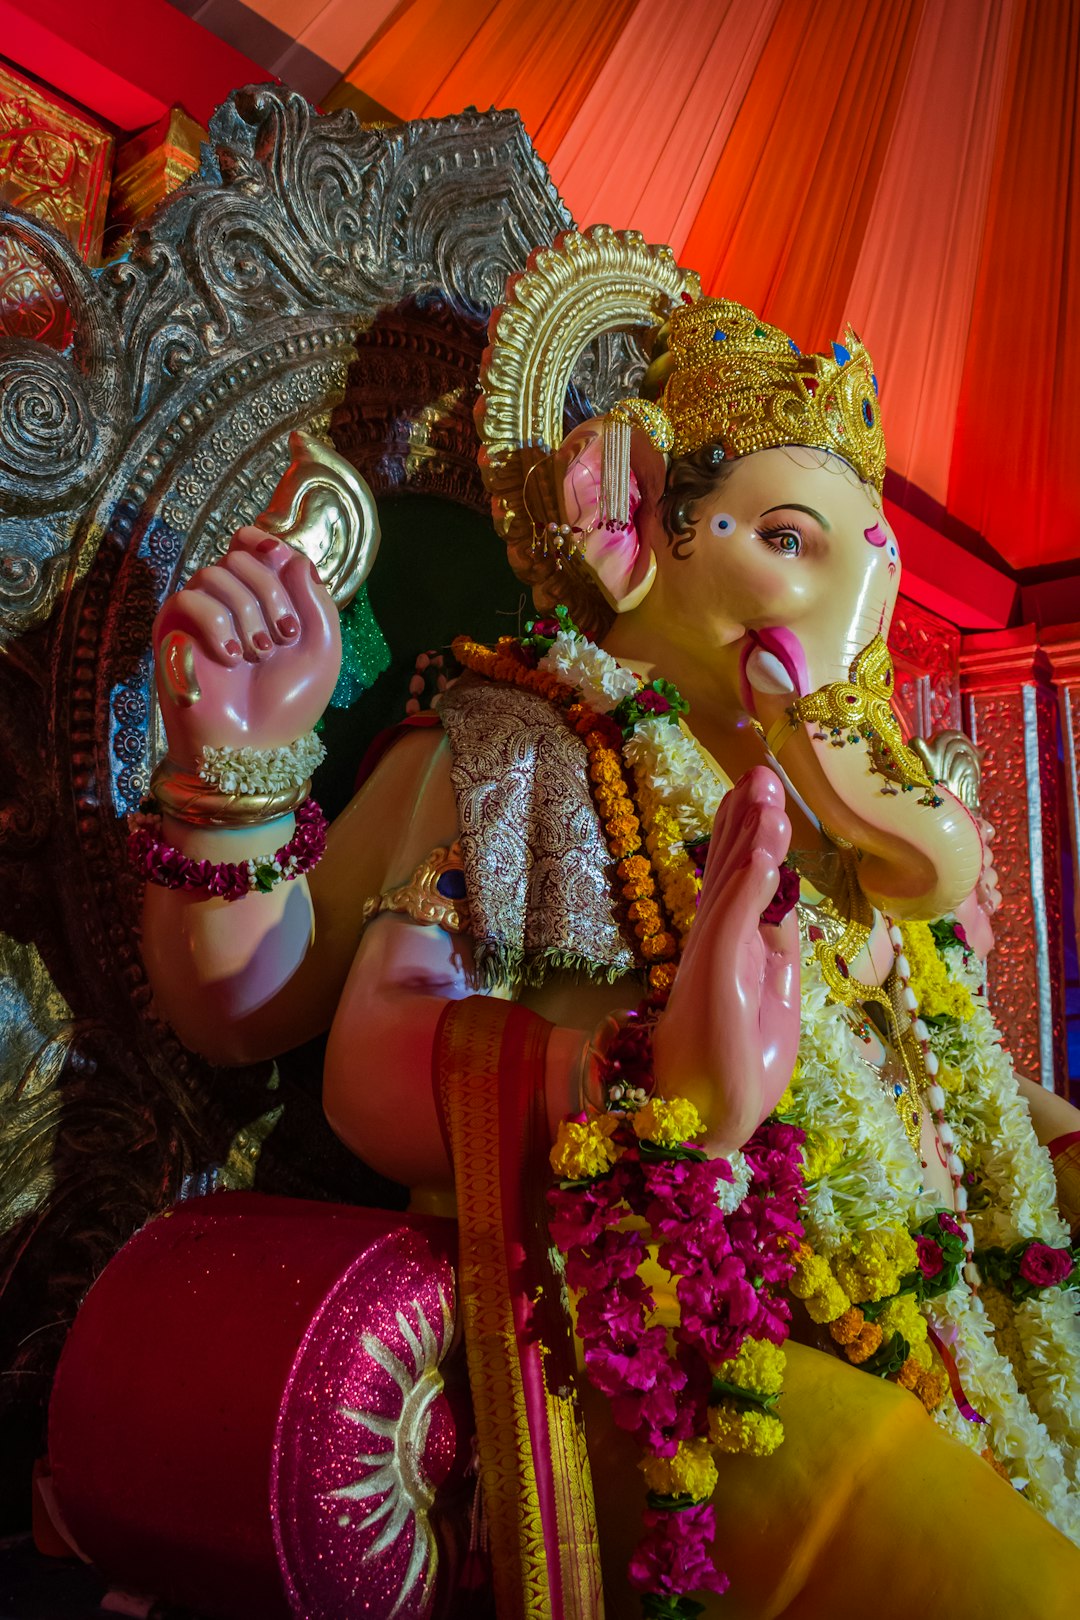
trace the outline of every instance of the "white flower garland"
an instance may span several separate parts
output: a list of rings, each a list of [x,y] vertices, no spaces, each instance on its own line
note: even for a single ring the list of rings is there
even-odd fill
[[[224,793],[272,793],[303,786],[326,756],[325,746],[314,732],[308,732],[289,744],[264,750],[248,746],[239,748],[203,746],[197,775],[206,783]]]
[[[1072,1299],[1058,1290],[1046,1290],[1012,1309],[999,1335],[1014,1346],[1015,1367],[980,1298],[962,1281],[949,1294],[932,1299],[922,1307],[928,1322],[954,1356],[965,1391],[987,1423],[970,1423],[948,1399],[932,1415],[942,1428],[978,1453],[988,1444],[1013,1481],[1056,1527],[1080,1546],[1080,1496],[1072,1487],[1080,1481],[1080,1339]],[[827,989],[813,947],[803,938],[799,1077],[789,1118],[809,1131],[843,1143],[840,1161],[811,1184],[804,1216],[808,1237],[821,1255],[835,1255],[856,1231],[893,1224],[912,1230],[933,1212],[939,1201],[922,1188],[921,1168],[877,1075],[858,1054],[853,1029]],[[989,1209],[971,1214],[980,1246],[1034,1238],[1057,1247],[1069,1240],[1056,1211],[1056,1185],[1049,1156],[1037,1141],[1011,1065],[977,984],[978,969],[959,960],[947,962],[950,972],[971,991],[976,1015],[967,1025],[931,1037],[936,1056],[964,1073],[965,1089],[946,1104],[966,1164],[979,1146],[981,1174],[991,1195]],[[707,835],[724,790],[693,738],[680,726],[662,717],[641,720],[624,744],[623,755],[656,796],[675,814],[688,843]],[[577,687],[594,709],[607,714],[638,689],[636,678],[603,650],[576,634],[561,632],[538,666]],[[735,1159],[736,1181],[719,1195],[735,1207],[746,1193]]]
[[[823,1132],[846,1143],[842,1163],[813,1184],[804,1218],[811,1246],[824,1255],[834,1254],[854,1230],[897,1223],[911,1230],[935,1208],[938,1200],[922,1191],[920,1168],[892,1105],[872,1070],[857,1055],[854,1031],[829,997],[814,951],[804,943],[802,954],[802,1022],[799,1052],[800,1072],[791,1119],[811,1131]],[[963,1281],[957,1288],[924,1304],[924,1316],[955,1357],[966,1395],[987,1422],[983,1426],[966,1421],[950,1400],[932,1414],[942,1427],[979,1453],[988,1443],[1013,1480],[1059,1529],[1080,1545],[1080,1499],[1072,1491],[1074,1433],[1064,1433],[1062,1414],[1051,1414],[1050,1390],[1071,1384],[1075,1396],[1078,1369],[1060,1333],[1063,1294],[1038,1296],[1016,1324],[1019,1340],[1031,1339],[1039,1376],[1025,1345],[1024,1394],[1008,1356],[995,1341],[993,1324],[979,1299]],[[977,1077],[973,1095],[986,1094],[993,1075],[998,1108],[1016,1137],[1006,1141],[994,1132],[992,1159],[1000,1171],[995,1193],[1014,1193],[1029,1235],[1057,1243],[1060,1226],[1053,1208],[1053,1181],[1042,1174],[1045,1151],[1037,1145],[1007,1057],[980,1026],[971,1048],[986,1065]],[[1012,1217],[1006,1210],[997,1241],[1011,1242]],[[963,1156],[968,1152],[960,1121],[953,1117]],[[982,1126],[990,1139],[989,1097]],[[1012,1104],[1008,1100],[1003,1065],[1011,1078]],[[942,1060],[954,1063],[959,1054],[951,1049]]]
[[[630,671],[622,668],[611,655],[576,632],[560,630],[549,649],[538,661],[538,668],[577,688],[584,702],[600,713],[608,713],[627,697],[633,696],[638,689],[637,677]]]
[[[968,988],[975,1012],[970,1020],[931,1030],[931,1041],[940,1059],[963,1073],[963,1088],[947,1098],[947,1111],[966,1163],[977,1163],[979,1177],[991,1197],[987,1208],[970,1212],[978,1245],[1007,1247],[1032,1238],[1056,1248],[1068,1246],[1069,1234],[1056,1209],[1056,1182],[1050,1155],[1035,1137],[1027,1104],[1019,1093],[1013,1062],[1003,1046],[981,987],[982,969],[964,961],[961,951],[949,949],[943,955],[948,975]],[[1069,1479],[1080,1486],[1080,1328],[1074,1294],[1048,1288],[1015,1305],[1000,1295],[992,1300],[1001,1350],[1008,1355],[1037,1415],[1060,1448]]]

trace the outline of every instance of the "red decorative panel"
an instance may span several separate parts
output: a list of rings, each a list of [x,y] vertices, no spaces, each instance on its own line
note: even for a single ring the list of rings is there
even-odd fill
[[[982,655],[965,652],[965,718],[976,741],[986,748],[982,785],[982,811],[995,828],[994,857],[1004,903],[994,920],[995,948],[988,962],[989,994],[994,1013],[1022,1074],[1066,1091],[1062,915],[1060,781],[1056,697],[1046,678],[1046,663],[1034,645],[1021,645],[1025,631],[985,638],[993,644]]]
[[[929,737],[937,731],[959,728],[961,724],[959,664],[961,639],[959,630],[946,620],[901,596],[897,603],[889,635],[889,644],[896,671],[895,703],[905,734]]]
[[[99,262],[105,217],[113,143],[111,135],[6,66],[0,64],[0,202],[25,210],[48,222],[72,242],[89,262]],[[68,336],[68,316],[60,288],[38,259],[8,238],[0,238],[0,336],[30,337],[62,347]]]

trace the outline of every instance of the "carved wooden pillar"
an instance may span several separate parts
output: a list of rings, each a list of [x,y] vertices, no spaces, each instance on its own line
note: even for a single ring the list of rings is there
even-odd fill
[[[1077,773],[1080,760],[1080,623],[1040,631],[1040,641],[1051,668],[1051,676],[1058,695],[1058,715],[1062,745],[1061,772],[1063,777],[1064,819],[1067,829],[1072,871],[1072,916],[1062,919],[1062,928],[1071,927],[1078,958],[1080,958],[1080,780]]]
[[[928,738],[938,731],[959,729],[961,725],[959,668],[960,632],[950,622],[901,595],[896,604],[888,639],[895,668],[894,703],[906,734]]]
[[[1031,628],[965,636],[961,653],[964,728],[986,751],[982,781],[982,810],[995,829],[994,859],[1004,903],[994,920],[996,944],[988,965],[990,1003],[1021,1073],[1067,1095],[1065,1036],[1059,800],[1061,787],[1058,747],[1057,705],[1048,661]]]

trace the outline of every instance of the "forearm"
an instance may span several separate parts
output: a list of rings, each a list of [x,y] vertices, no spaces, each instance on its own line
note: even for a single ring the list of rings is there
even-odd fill
[[[143,907],[143,955],[158,1009],[188,1046],[219,1063],[243,1063],[281,1049],[281,1000],[302,967],[313,938],[313,905],[306,880],[301,877],[265,892],[253,892],[232,901],[148,883]],[[165,842],[194,860],[233,863],[270,856],[289,841],[295,829],[294,816],[284,815],[269,821],[230,828],[197,827],[165,816],[161,832]],[[305,1038],[299,1030],[285,1047]],[[265,1044],[272,1024],[275,1044]],[[260,1014],[264,1039],[259,1038]]]
[[[1023,1077],[1018,1076],[1018,1084],[1021,1095],[1028,1104],[1035,1133],[1040,1143],[1046,1146],[1058,1137],[1080,1130],[1080,1111],[1062,1097]]]

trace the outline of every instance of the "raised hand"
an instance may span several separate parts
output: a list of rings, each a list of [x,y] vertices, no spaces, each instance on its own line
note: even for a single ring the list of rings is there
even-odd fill
[[[163,604],[155,622],[153,639],[159,695],[172,762],[185,769],[196,769],[204,746],[272,748],[290,743],[310,729],[326,707],[340,668],[341,644],[337,610],[308,558],[283,542],[249,527],[236,533],[223,560],[196,572],[186,586]]]
[[[791,836],[782,784],[772,771],[759,766],[747,773],[724,799],[717,814],[698,912],[668,1005],[658,1023],[653,1041],[658,1089],[666,1096],[685,1095],[695,1102],[708,1126],[707,1151],[725,1154],[742,1145],[775,1104],[791,1078],[798,1047],[800,1017],[798,929],[793,910],[777,925],[762,923],[761,916],[774,895]]]

